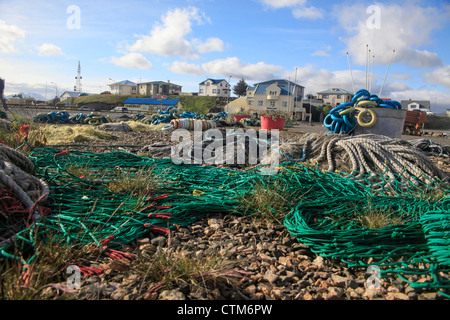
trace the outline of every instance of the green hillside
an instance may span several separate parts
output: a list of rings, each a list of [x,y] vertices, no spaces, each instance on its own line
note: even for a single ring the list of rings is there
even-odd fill
[[[59,106],[64,106],[68,100],[71,107],[79,107],[85,104],[92,103],[105,103],[110,105],[119,106],[123,106],[124,101],[128,98],[133,97],[146,98],[150,98],[150,96],[141,96],[119,95],[93,95],[83,96],[76,98],[70,98],[64,101],[58,103]],[[168,96],[169,99],[180,99],[183,106],[183,110],[190,112],[195,112],[199,113],[204,114],[208,113],[211,108],[215,107],[217,102],[215,97],[193,96],[175,96]]]

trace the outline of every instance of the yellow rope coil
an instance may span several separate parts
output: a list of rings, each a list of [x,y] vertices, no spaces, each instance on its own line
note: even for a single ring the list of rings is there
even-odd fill
[[[357,119],[358,124],[362,127],[369,128],[373,126],[376,122],[377,121],[377,117],[374,111],[369,109],[365,109],[367,110],[362,111],[358,114]],[[369,122],[364,122],[362,118],[365,114],[369,114],[371,117],[371,121]]]

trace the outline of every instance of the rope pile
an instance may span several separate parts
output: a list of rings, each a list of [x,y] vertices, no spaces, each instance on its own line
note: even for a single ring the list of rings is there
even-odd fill
[[[391,100],[383,100],[376,95],[372,95],[369,91],[362,89],[357,92],[349,103],[342,103],[338,106],[332,109],[329,114],[325,117],[323,122],[325,127],[331,132],[339,134],[351,134],[356,126],[357,124],[363,127],[371,127],[376,123],[377,119],[376,113],[367,108],[373,108],[377,107],[382,108],[401,109],[401,105],[399,102]],[[356,108],[365,108],[365,110],[358,113],[356,117],[355,113]],[[371,117],[371,121],[367,122],[364,119],[367,114]]]
[[[36,177],[35,167],[33,162],[21,153],[0,143],[0,248],[13,243],[17,237],[17,234],[26,229],[28,225],[34,225],[45,211],[41,204],[45,202],[49,193],[49,189],[46,183],[42,180]]]
[[[171,120],[170,124],[166,127],[163,128],[163,130],[174,129],[180,129],[193,130],[197,128],[201,129],[203,131],[207,131],[205,130],[216,128],[217,124],[215,121],[211,120],[204,120],[184,119],[174,119],[176,120]]]
[[[239,122],[246,126],[257,126],[257,127],[261,126],[261,122],[257,119],[253,119],[243,118],[244,119],[240,119]]]
[[[101,115],[98,113],[94,112],[88,115],[81,113],[72,116],[67,112],[51,112],[49,113],[39,113],[33,117],[33,121],[37,123],[44,123],[55,124],[59,123],[68,124],[82,124],[99,125],[103,123],[110,123],[112,122],[111,118],[107,115]]]
[[[419,139],[417,140],[412,140],[408,141],[412,146],[422,151],[429,156],[445,157],[446,158],[450,157],[450,145],[445,145],[443,146],[439,144],[435,143],[429,139]]]
[[[189,130],[193,129],[194,128],[193,124],[196,120],[205,122],[203,125],[205,128],[201,130],[206,130],[211,128],[215,128],[215,123],[224,120],[228,117],[228,113],[222,112],[216,115],[210,114],[203,115],[193,112],[189,112],[185,111],[181,113],[179,112],[181,111],[173,107],[170,107],[165,111],[158,110],[159,114],[156,114],[150,117],[141,120],[145,123],[149,123],[153,125],[164,123],[170,123],[162,130],[167,130],[180,128],[184,128]],[[192,127],[191,129],[188,128]]]
[[[67,112],[51,112],[47,113],[39,113],[33,117],[33,121],[37,123],[71,123],[70,114]]]
[[[365,134],[356,136],[340,135],[305,134],[297,143],[284,143],[280,145],[275,156],[281,155],[280,162],[286,161],[307,162],[317,164],[318,168],[331,172],[337,171],[349,175],[352,179],[369,180],[373,188],[390,188],[392,183],[408,186],[422,187],[432,185],[438,181],[446,179],[446,175],[420,150],[412,146],[408,142],[398,139],[393,139],[385,136],[370,134]],[[273,163],[274,159],[272,155],[263,161],[263,164]]]

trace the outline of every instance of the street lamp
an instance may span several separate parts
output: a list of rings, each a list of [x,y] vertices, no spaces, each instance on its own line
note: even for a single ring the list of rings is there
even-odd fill
[[[227,114],[229,111],[229,100],[231,93],[231,76],[229,76],[229,82],[228,80],[229,87],[227,99]]]

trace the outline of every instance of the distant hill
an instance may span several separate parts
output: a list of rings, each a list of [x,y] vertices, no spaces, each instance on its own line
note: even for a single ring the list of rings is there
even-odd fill
[[[141,98],[152,97],[150,96],[139,96],[117,95],[90,95],[88,96],[83,96],[75,98],[70,98],[64,101],[58,103],[59,106],[63,106],[67,103],[70,103],[76,107],[82,106],[82,105],[90,103],[99,103],[112,105],[119,106],[123,106],[123,102],[130,97]],[[217,101],[215,97],[195,96],[168,96],[169,99],[180,99],[183,106],[183,110],[190,112],[196,112],[204,114],[209,112],[209,110],[216,106]]]
[[[35,93],[28,93],[20,92],[20,93],[9,95],[4,98],[8,99],[13,97],[13,96],[21,94],[23,98],[32,97],[37,100],[46,100],[45,97],[39,94]]]

